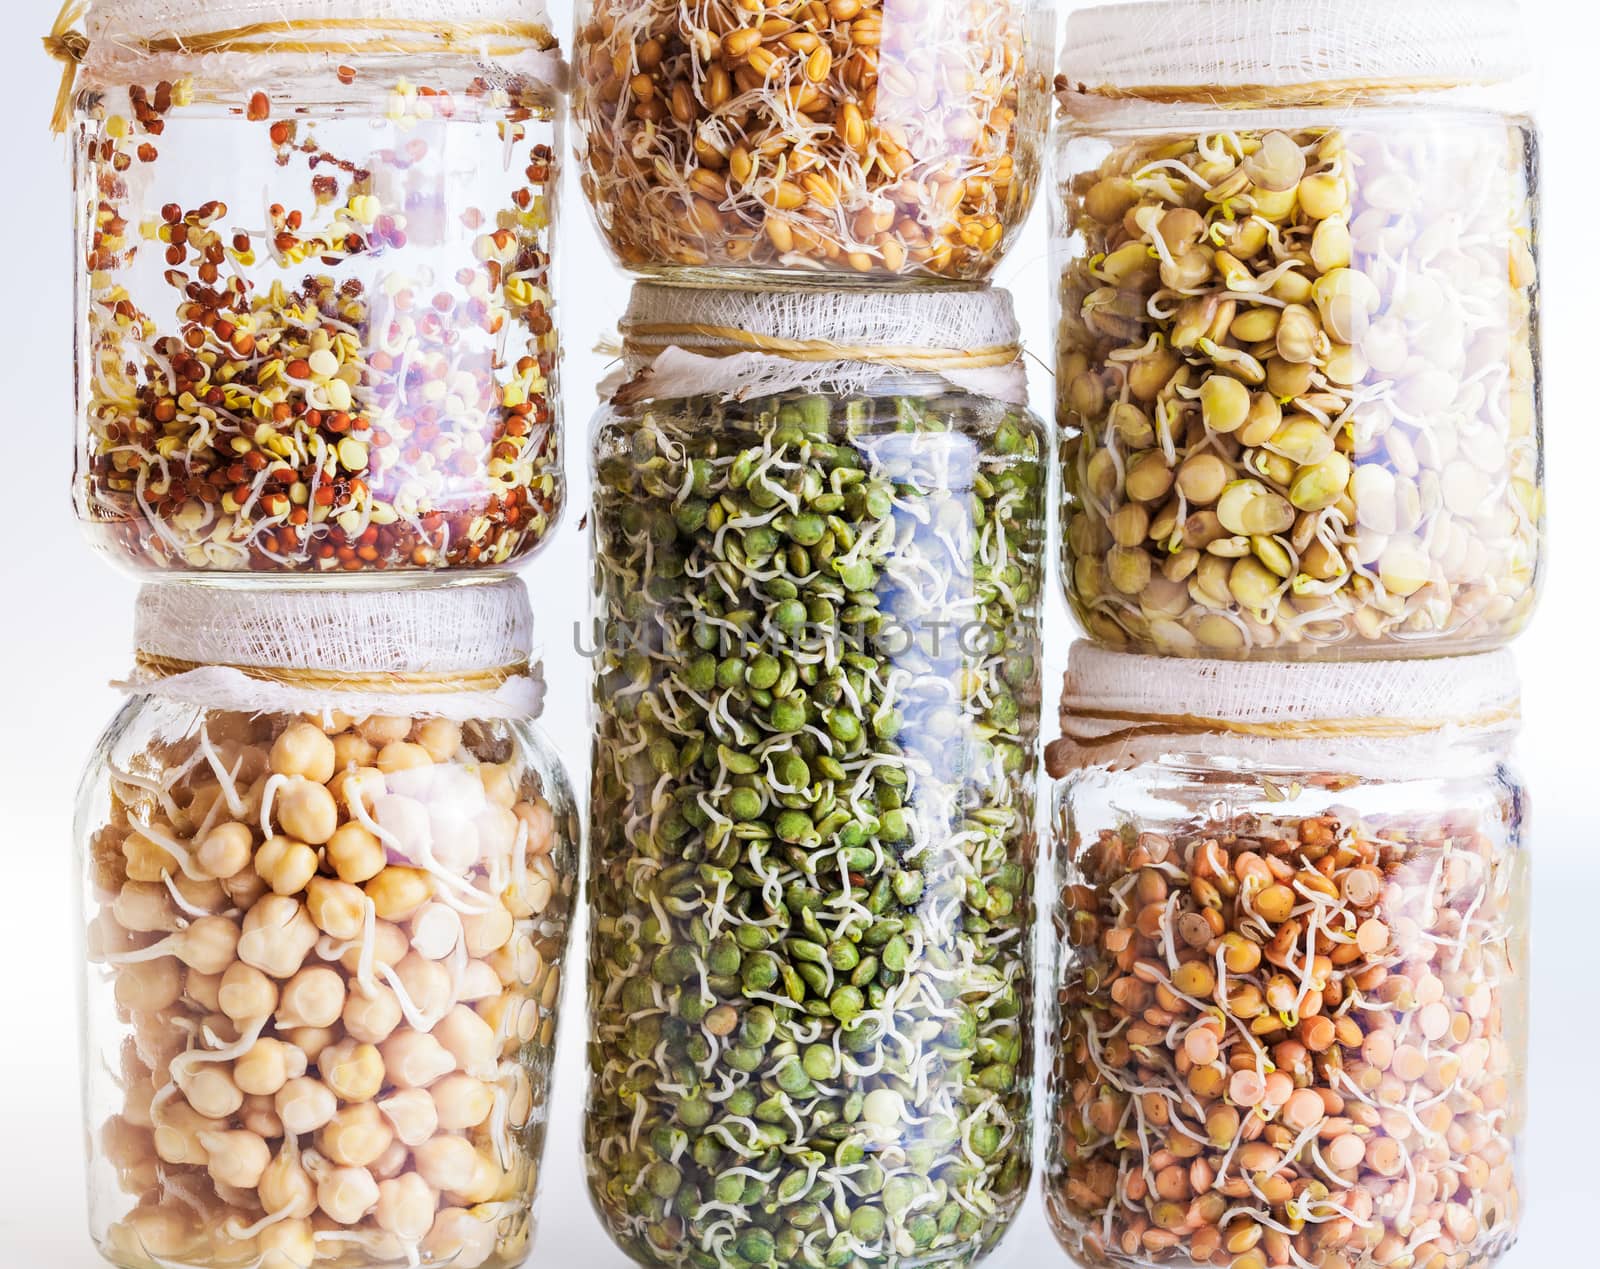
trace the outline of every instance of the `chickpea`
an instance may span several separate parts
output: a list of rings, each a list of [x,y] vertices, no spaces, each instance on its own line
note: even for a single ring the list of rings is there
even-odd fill
[[[355,805],[360,805],[370,814],[377,799],[387,792],[387,782],[384,774],[374,766],[363,766],[339,771],[326,786],[338,805],[344,807],[353,817]]]
[[[452,1055],[459,1070],[481,1077],[492,1077],[496,1064],[498,1045],[494,1029],[470,1008],[464,1005],[456,1005],[436,1026],[432,1034],[442,1047]]]
[[[269,1038],[262,1038],[234,1063],[233,1078],[244,1093],[273,1096],[292,1078],[304,1075],[307,1061],[300,1051],[281,1041]]]
[[[274,806],[278,822],[287,836],[311,845],[322,845],[330,839],[338,825],[338,810],[332,794],[325,785],[294,775],[278,791]]]
[[[340,826],[329,840],[326,849],[328,858],[342,882],[356,884],[368,881],[383,871],[386,861],[384,849],[377,837],[359,823],[351,822]]]
[[[405,929],[395,924],[382,920],[375,920],[372,940],[374,962],[394,966],[408,954],[409,942]],[[350,975],[359,972],[360,948],[357,944],[341,955],[339,963]]]
[[[379,1158],[368,1166],[371,1173],[380,1183],[398,1176],[407,1171],[410,1161],[410,1150],[399,1140],[391,1140],[390,1144]]]
[[[528,853],[532,856],[544,856],[550,854],[554,846],[555,821],[553,811],[549,804],[540,797],[530,802],[518,803],[513,811],[528,828]]]
[[[243,1106],[245,1096],[230,1073],[216,1064],[204,1064],[193,1067],[177,1078],[177,1082],[190,1106],[208,1119],[226,1120]]]
[[[158,1118],[153,1134],[156,1153],[167,1164],[205,1166],[209,1157],[201,1140],[202,1135],[224,1126],[222,1122],[203,1115],[185,1103],[172,1101],[163,1108]]]
[[[469,1211],[458,1206],[440,1210],[421,1248],[423,1254],[451,1264],[454,1269],[478,1269],[495,1251],[496,1235],[494,1226],[477,1218]]]
[[[467,964],[457,988],[457,998],[463,1003],[474,1004],[499,995],[503,989],[502,981],[492,966],[484,961],[476,960]]]
[[[343,1166],[365,1167],[378,1159],[394,1140],[392,1130],[377,1106],[370,1101],[352,1104],[341,1108],[319,1132],[317,1139],[319,1151],[333,1161]]]
[[[239,960],[279,979],[289,979],[297,972],[321,935],[304,906],[294,898],[277,895],[265,895],[246,913],[237,950]]]
[[[360,937],[365,909],[364,895],[356,885],[319,876],[311,879],[306,886],[305,902],[308,911],[317,928],[334,939],[348,941]]]
[[[455,1057],[431,1035],[402,1027],[380,1047],[384,1068],[391,1082],[400,1089],[424,1088],[455,1068]]]
[[[283,1126],[272,1098],[255,1095],[245,1097],[238,1115],[241,1126],[269,1141],[283,1136]]]
[[[411,946],[418,954],[431,961],[441,961],[453,951],[463,934],[463,918],[447,904],[435,901],[424,905],[410,920]]]
[[[379,985],[369,993],[359,987],[349,993],[345,1002],[343,1020],[347,1035],[360,1042],[379,1044],[388,1038],[400,1024],[403,1014],[395,993],[387,987]]]
[[[336,771],[344,771],[370,765],[374,760],[377,750],[368,740],[353,732],[343,732],[332,738]]]
[[[427,749],[420,745],[402,741],[396,741],[383,746],[379,751],[376,761],[377,768],[387,775],[397,772],[432,766],[434,761]]]
[[[431,1186],[437,1190],[455,1193],[471,1186],[477,1174],[478,1153],[471,1143],[462,1137],[437,1136],[413,1148],[413,1156],[418,1174]]]
[[[180,915],[164,885],[130,881],[123,885],[111,905],[111,912],[118,924],[128,931],[138,933],[171,933],[182,928]]]
[[[334,744],[319,726],[306,722],[296,722],[283,731],[273,744],[269,753],[269,763],[272,773],[290,776],[301,776],[324,785],[334,774],[336,757]]]
[[[154,960],[134,963],[118,967],[113,992],[118,1007],[132,1012],[157,1013],[169,1007],[179,999],[182,991],[182,976],[178,961],[168,955]]]
[[[150,883],[160,883],[165,875],[176,870],[175,860],[166,849],[141,833],[133,832],[123,841],[122,850],[125,861],[126,875],[129,880]]]
[[[511,765],[506,763],[482,763],[477,770],[486,795],[492,804],[507,808],[514,808],[517,803],[517,781]]]
[[[317,1131],[331,1120],[338,1109],[338,1102],[332,1091],[319,1079],[309,1076],[300,1076],[287,1081],[275,1096],[274,1104],[286,1132],[299,1136]]]
[[[100,1136],[101,1148],[108,1162],[120,1169],[134,1168],[144,1163],[155,1154],[154,1136],[149,1125],[136,1125],[126,1116],[114,1115],[102,1125]]]
[[[341,1225],[355,1225],[376,1206],[379,1196],[377,1183],[364,1167],[321,1168],[317,1181],[317,1199],[319,1208],[331,1219]]]
[[[520,822],[516,812],[496,804],[489,804],[479,813],[474,822],[480,846],[480,857],[486,860],[509,863],[515,845]]]
[[[333,1026],[302,1026],[279,1030],[281,1037],[304,1054],[308,1063],[315,1063],[326,1048],[340,1038],[341,1032]]]
[[[391,921],[405,921],[415,914],[433,894],[433,882],[427,873],[419,869],[396,866],[385,868],[368,882],[364,888],[366,895],[373,903],[379,917]]]
[[[184,976],[183,997],[204,1011],[210,1013],[220,1012],[220,996],[221,974],[203,973],[197,970],[189,970]]]
[[[347,1040],[330,1046],[321,1056],[318,1066],[323,1080],[342,1102],[362,1102],[374,1098],[383,1087],[386,1075],[385,1063],[378,1048],[370,1044]]]
[[[502,904],[497,903],[483,913],[473,913],[461,920],[468,953],[474,958],[481,959],[504,946],[511,940],[515,928],[513,915]]]
[[[231,1130],[201,1133],[200,1140],[208,1155],[207,1170],[216,1182],[250,1190],[258,1184],[271,1159],[271,1153],[265,1141],[253,1132]]]
[[[249,909],[269,892],[269,888],[252,867],[245,867],[231,877],[224,879],[221,884],[225,893],[233,904],[242,909]]]
[[[168,878],[168,882],[189,910],[191,917],[197,913],[216,914],[231,905],[221,881],[213,878],[196,879],[181,873]]]
[[[412,725],[411,720],[392,716],[373,715],[357,724],[355,730],[368,742],[379,747],[395,742],[404,740],[410,733]]]
[[[279,992],[276,983],[261,970],[237,960],[222,973],[218,994],[218,1008],[236,1023],[244,1023],[271,1015],[277,1008]]]
[[[282,989],[277,1016],[279,1028],[312,1027],[327,1027],[339,1020],[346,1001],[345,980],[334,970],[320,966],[302,968]]]
[[[287,1212],[291,1218],[302,1219],[309,1218],[316,1207],[315,1189],[311,1177],[302,1164],[298,1148],[291,1139],[287,1139],[264,1171],[258,1186],[258,1193],[264,1209],[271,1214]]]
[[[179,1257],[195,1242],[196,1234],[192,1215],[178,1204],[141,1204],[128,1214],[123,1223],[130,1251],[142,1256]]]
[[[427,1089],[407,1089],[395,1093],[379,1102],[378,1106],[393,1127],[396,1139],[408,1147],[416,1147],[434,1136],[440,1128],[435,1101]]]
[[[179,959],[190,968],[206,974],[220,974],[234,962],[241,936],[240,929],[232,920],[217,915],[196,918],[182,934],[173,936]]]
[[[478,1127],[488,1119],[494,1105],[494,1092],[491,1086],[478,1079],[464,1073],[454,1073],[444,1077],[431,1086],[428,1092],[433,1101],[439,1128],[448,1131],[461,1131]]]
[[[474,1151],[473,1176],[466,1186],[457,1190],[455,1195],[459,1200],[473,1205],[490,1202],[500,1198],[506,1179],[506,1174],[495,1161],[484,1154]]]
[[[438,1018],[446,1013],[453,1001],[453,985],[449,970],[438,962],[410,952],[395,966],[396,975],[417,1010],[429,1019]]]
[[[311,1269],[316,1258],[316,1246],[313,1227],[309,1221],[303,1218],[284,1220],[264,1228],[257,1239],[262,1258],[258,1269]]]
[[[413,1172],[380,1183],[375,1219],[379,1227],[407,1243],[415,1243],[426,1235],[432,1227],[438,1207],[439,1196],[419,1174]]]
[[[277,895],[286,896],[298,894],[318,871],[317,853],[306,844],[280,835],[268,839],[256,852],[254,866],[257,873]]]

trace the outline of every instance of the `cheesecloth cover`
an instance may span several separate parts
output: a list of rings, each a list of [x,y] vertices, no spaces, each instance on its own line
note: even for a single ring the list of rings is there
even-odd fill
[[[872,391],[912,377],[935,375],[961,391],[1019,406],[1027,405],[1027,385],[1020,330],[1008,292],[993,289],[898,292],[809,288],[729,290],[639,283],[621,324],[624,366],[601,390],[619,403],[705,396],[741,400],[796,391],[843,395]]]
[[[125,83],[132,77],[174,78],[199,72],[219,78],[259,79],[263,56],[271,56],[271,69],[282,72],[285,59],[314,64],[336,63],[349,58],[417,55],[455,56],[516,71],[553,86],[565,83],[565,72],[542,0],[67,0],[46,46],[65,61],[80,64],[90,82]]]
[[[1449,769],[1464,741],[1490,737],[1509,743],[1520,723],[1520,685],[1510,652],[1417,661],[1330,663],[1227,662],[1133,655],[1079,642],[1072,647],[1061,705],[1062,738],[1048,747],[1047,768],[1054,778],[1088,767],[1121,768],[1153,762],[1172,754],[1236,759],[1308,772],[1422,775]]]
[[[203,708],[253,712],[384,714],[443,717],[456,721],[536,718],[542,709],[544,685],[541,669],[531,665],[533,618],[526,589],[518,579],[489,583],[449,584],[392,590],[278,585],[256,589],[188,583],[144,585],[138,596],[135,627],[138,668],[122,688],[131,694],[152,695]]]
[[[1070,115],[1093,113],[1118,99],[1288,105],[1387,92],[1430,93],[1462,89],[1498,89],[1502,104],[1525,104],[1532,65],[1525,22],[1515,0],[1162,0],[1158,3],[1103,5],[1074,12],[1068,18],[1057,90]]]

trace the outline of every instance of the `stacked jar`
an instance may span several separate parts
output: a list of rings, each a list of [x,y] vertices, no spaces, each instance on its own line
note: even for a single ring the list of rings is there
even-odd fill
[[[1029,414],[1018,330],[1008,297],[986,283],[1032,207],[1048,108],[1049,5],[1039,0],[824,0],[763,6],[682,6],[674,0],[584,0],[576,13],[575,93],[585,194],[619,264],[643,276],[621,325],[624,361],[593,432],[596,675],[590,822],[590,1083],[584,1139],[591,1198],[615,1244],[643,1265],[709,1269],[970,1264],[993,1248],[1018,1212],[1031,1180],[1033,826],[1048,457],[1043,427]]]
[[[1525,43],[1514,3],[1406,5],[1207,0],[1088,8],[1067,24],[1054,181],[1063,588],[1093,644],[1075,649],[1050,774],[1060,779],[1054,836],[1057,887],[1046,1198],[1054,1228],[1074,1259],[1087,1265],[1465,1269],[1494,1263],[1516,1238],[1526,1025],[1524,793],[1507,763],[1516,717],[1515,667],[1499,649],[1527,625],[1538,597],[1544,522],[1539,396],[1537,134],[1527,111]]]
[[[543,697],[526,591],[506,573],[548,541],[565,504],[552,272],[566,70],[541,8],[513,0],[239,0],[186,6],[167,0],[93,0],[66,8],[46,44],[67,65],[55,124],[72,138],[77,214],[75,507],[95,549],[141,576],[137,673],[83,785],[78,830],[87,934],[86,1050],[91,1232],[103,1255],[120,1267],[513,1265],[525,1258],[531,1237],[569,911],[576,893],[576,822],[562,765],[531,727]]]

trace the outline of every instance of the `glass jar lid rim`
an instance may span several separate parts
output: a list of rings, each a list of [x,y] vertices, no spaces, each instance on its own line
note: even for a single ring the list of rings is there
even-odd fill
[[[1525,24],[1515,0],[1254,0],[1158,0],[1154,3],[1113,3],[1074,11],[1067,20],[1061,62],[1063,92],[1115,97],[1207,100],[1228,89],[1265,96],[1324,88],[1341,93],[1439,89],[1508,83],[1526,77],[1532,69]]]

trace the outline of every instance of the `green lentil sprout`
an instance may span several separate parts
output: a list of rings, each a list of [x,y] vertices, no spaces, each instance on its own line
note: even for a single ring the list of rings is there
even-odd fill
[[[940,389],[932,395],[667,401],[604,416],[596,433],[595,525],[598,652],[590,862],[590,1088],[584,1136],[591,1195],[618,1245],[643,1264],[711,1269],[792,1266],[826,1269],[972,1263],[999,1242],[1030,1182],[1032,878],[1045,480],[1044,433],[1030,415]]]

